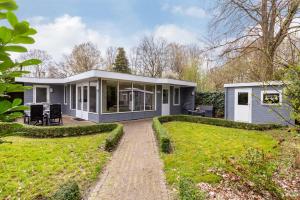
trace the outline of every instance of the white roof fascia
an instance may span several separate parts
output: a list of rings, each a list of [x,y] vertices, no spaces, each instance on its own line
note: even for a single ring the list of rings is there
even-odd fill
[[[283,85],[284,83],[280,81],[271,81],[267,82],[256,82],[244,83],[240,83],[224,84],[225,89],[226,88],[233,87],[245,87],[260,86],[268,86]]]
[[[36,78],[28,78],[24,77],[15,79],[16,82],[37,83],[52,84],[67,83],[88,79],[93,78],[97,78],[112,79],[128,81],[141,82],[147,83],[164,84],[170,84],[186,86],[196,87],[197,84],[193,82],[185,81],[170,79],[164,79],[148,77],[134,75],[121,73],[112,72],[96,70],[92,70],[86,72],[69,77],[62,79],[58,79]]]

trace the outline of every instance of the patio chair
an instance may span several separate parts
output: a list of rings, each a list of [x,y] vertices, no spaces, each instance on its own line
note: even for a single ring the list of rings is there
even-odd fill
[[[207,117],[213,117],[213,106],[211,105],[201,105],[196,109],[200,111],[198,112],[204,113],[204,116]]]
[[[50,105],[50,111],[48,115],[48,124],[50,125],[54,124],[59,125],[63,124],[62,114],[61,109],[61,104],[54,104]],[[56,121],[57,120],[59,121]]]
[[[24,117],[24,123],[36,125],[44,125],[44,119],[45,119],[43,111],[43,105],[30,105],[30,112],[25,112]]]

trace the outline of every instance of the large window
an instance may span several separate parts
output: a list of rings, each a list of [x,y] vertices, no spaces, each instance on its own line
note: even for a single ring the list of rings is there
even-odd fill
[[[97,82],[90,82],[89,91],[89,112],[97,112]]]
[[[146,85],[145,88],[145,110],[155,110],[155,86],[153,85]]]
[[[178,87],[174,87],[174,90],[173,95],[174,95],[173,102],[174,105],[179,105],[180,103],[180,88]]]
[[[104,113],[108,113],[117,112],[117,105],[118,97],[117,99],[118,93],[118,83],[117,81],[113,81],[103,80],[102,83],[102,112]]]
[[[130,82],[119,82],[119,112],[127,112],[132,110],[132,83]]]
[[[49,86],[45,86],[41,85],[42,86],[34,86],[33,90],[34,94],[34,103],[49,103]]]
[[[144,110],[144,85],[142,84],[135,84],[134,82],[133,87],[133,93],[134,99],[133,103],[134,111],[140,111]]]
[[[76,85],[72,84],[74,85],[71,85],[71,91],[70,89],[71,96],[70,94],[71,98],[71,109],[76,109]]]
[[[262,104],[265,105],[277,105],[281,104],[281,93],[278,91],[262,91]]]

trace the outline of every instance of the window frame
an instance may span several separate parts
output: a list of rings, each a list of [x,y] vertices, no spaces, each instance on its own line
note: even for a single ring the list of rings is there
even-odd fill
[[[179,106],[180,105],[180,101],[181,95],[180,94],[181,90],[180,92],[180,87],[178,86],[174,86],[173,89],[173,105],[175,106]],[[175,103],[175,90],[178,89],[179,90],[178,97],[178,104]]]
[[[33,103],[37,104],[43,103],[48,103],[49,105],[50,101],[50,86],[48,85],[33,85]],[[47,96],[46,95],[47,102],[39,102],[37,103],[36,100],[36,88],[46,88],[47,90],[46,94]]]
[[[144,112],[153,112],[157,111],[157,102],[156,104],[157,98],[157,84],[153,83],[147,83],[135,81],[129,81],[113,79],[103,79],[102,77],[101,81],[101,85],[100,87],[101,89],[100,93],[101,103],[101,110],[100,114],[108,115],[112,114],[125,113]],[[131,83],[132,98],[133,98],[133,84],[136,83],[136,84],[140,84],[144,85],[144,91],[147,84],[148,85],[153,85],[155,88],[155,109],[153,110],[145,110],[145,91],[144,94],[144,110],[136,111],[133,110],[134,102],[134,100],[132,99],[132,110],[130,111],[126,111],[120,112],[119,109],[119,83],[121,82],[126,82]],[[102,101],[103,97],[103,81],[117,81],[117,112],[113,112],[109,113],[103,112],[103,105]]]
[[[262,91],[261,92],[261,105],[270,106],[275,106],[282,105],[282,90],[264,90]],[[263,98],[265,94],[279,94],[279,103],[272,104],[268,103],[264,103]]]

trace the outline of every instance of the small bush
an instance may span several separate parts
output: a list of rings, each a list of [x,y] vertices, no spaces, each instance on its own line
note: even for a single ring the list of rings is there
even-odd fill
[[[161,122],[159,121],[157,117],[155,118],[153,118],[153,128],[158,142],[160,147],[161,151],[165,153],[170,153],[172,150],[171,144],[171,140],[168,134],[166,129],[162,126]]]
[[[283,199],[283,192],[279,186],[273,180],[273,175],[277,168],[276,162],[273,158],[262,151],[257,149],[249,148],[246,154],[242,158],[236,159],[227,159],[227,163],[230,171],[240,178],[241,183],[248,186],[254,191],[263,195],[264,195],[263,191],[268,191],[271,195],[277,199]]]
[[[183,177],[181,177],[179,181],[179,194],[180,200],[202,200],[206,199],[206,195],[200,189],[196,187],[195,183],[190,179]]]
[[[198,92],[196,93],[195,102],[196,106],[203,105],[213,105],[214,111],[214,116],[217,117],[222,117],[224,116],[225,100],[225,93],[223,92]]]
[[[60,126],[42,127],[25,125],[20,131],[20,134],[27,137],[42,138],[50,138],[63,137],[78,136],[91,134],[111,131],[117,127],[117,124],[112,123],[108,123],[106,124],[97,124],[93,125],[77,126]]]
[[[54,195],[49,198],[51,200],[81,200],[81,196],[79,187],[76,182],[71,181],[73,182],[68,182],[60,187],[58,191],[56,191]]]
[[[123,125],[119,124],[118,124],[116,128],[112,131],[111,132],[107,138],[106,137],[105,146],[105,150],[110,151],[112,151],[118,144],[123,135]]]
[[[0,137],[11,135],[13,135],[17,134],[17,132],[23,128],[23,125],[18,123],[8,122],[0,122]]]
[[[196,116],[184,115],[172,115],[168,116],[162,116],[157,119],[162,123],[173,121],[182,121],[187,122],[200,123],[218,126],[228,127],[235,128],[250,130],[260,130],[260,131],[264,130],[268,130],[273,129],[280,128],[283,126],[276,124],[255,124],[239,122],[231,121],[223,119],[212,118]]]

